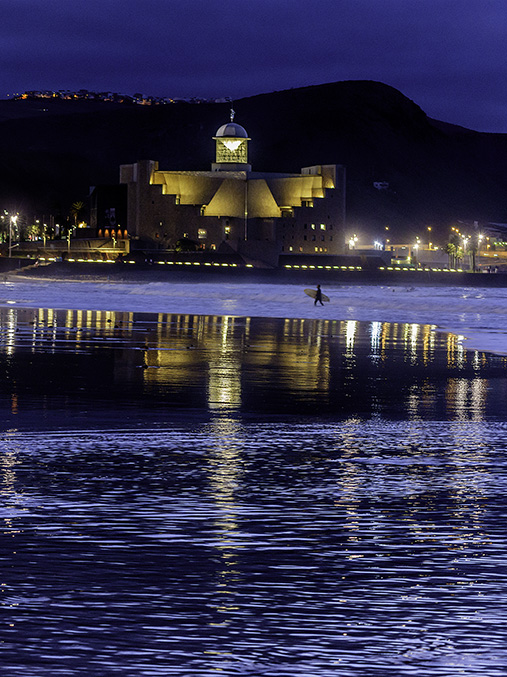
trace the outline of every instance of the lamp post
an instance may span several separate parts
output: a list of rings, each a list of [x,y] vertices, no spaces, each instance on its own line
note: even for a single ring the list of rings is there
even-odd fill
[[[348,242],[349,250],[355,249],[356,245],[358,241],[358,237],[354,234],[349,240]]]
[[[463,254],[464,260],[468,251],[467,246],[469,242],[469,238],[465,236],[464,235],[462,240],[463,244]],[[469,268],[470,266],[470,260],[469,262]]]
[[[9,226],[9,255],[8,253],[9,258],[11,258],[12,252],[12,229],[14,225],[15,227],[17,220],[17,215],[13,215],[10,217]]]
[[[74,228],[69,226],[67,233],[67,250],[70,254],[71,246],[71,237],[74,230]]]

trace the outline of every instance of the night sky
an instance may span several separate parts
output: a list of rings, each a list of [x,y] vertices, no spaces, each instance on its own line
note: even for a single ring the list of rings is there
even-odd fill
[[[31,89],[81,89],[176,97],[241,97],[278,90],[345,80],[377,80],[393,86],[420,105],[429,116],[482,131],[507,132],[507,0],[85,0],[2,0],[0,53],[1,57],[0,98]]]

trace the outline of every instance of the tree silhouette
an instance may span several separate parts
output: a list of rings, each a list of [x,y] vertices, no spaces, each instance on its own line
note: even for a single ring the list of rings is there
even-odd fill
[[[80,214],[84,209],[85,205],[82,201],[76,201],[71,205],[70,214],[73,217],[74,221],[74,226],[77,227],[78,223],[78,218]]]

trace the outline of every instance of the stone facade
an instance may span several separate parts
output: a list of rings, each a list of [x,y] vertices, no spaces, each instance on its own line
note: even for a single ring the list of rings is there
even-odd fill
[[[240,125],[227,124],[217,131],[217,159],[211,171],[162,171],[155,160],[120,166],[120,183],[128,186],[128,227],[130,238],[139,241],[140,246],[163,249],[172,248],[181,237],[193,240],[203,249],[217,250],[225,243],[238,252],[246,261],[266,265],[277,265],[279,253],[326,254],[340,254],[344,250],[345,168],[339,165],[320,165],[303,168],[299,174],[262,173],[252,172],[247,162],[246,145],[249,139]],[[227,153],[218,147],[223,139],[219,133],[225,129],[225,140]],[[237,147],[232,133],[239,129]]]

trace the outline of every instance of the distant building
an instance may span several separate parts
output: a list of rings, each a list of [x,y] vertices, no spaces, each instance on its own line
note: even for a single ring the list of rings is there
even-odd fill
[[[102,238],[128,239],[127,218],[127,187],[123,185],[100,185],[102,186],[92,187],[90,193],[90,225],[95,237]]]
[[[215,134],[216,156],[210,171],[172,171],[160,169],[158,162],[151,160],[120,166],[120,182],[128,187],[127,221],[129,236],[137,241],[139,248],[172,249],[181,238],[194,241],[200,249],[213,250],[233,248],[246,261],[267,265],[277,265],[280,253],[333,255],[342,253],[344,239],[345,187],[345,168],[340,165],[317,165],[303,168],[300,174],[253,172],[248,157],[249,138],[245,129],[233,121],[235,112],[231,111],[231,120],[219,128]]]
[[[482,229],[483,234],[493,240],[500,242],[507,242],[507,223],[499,223],[489,222],[484,225]]]

